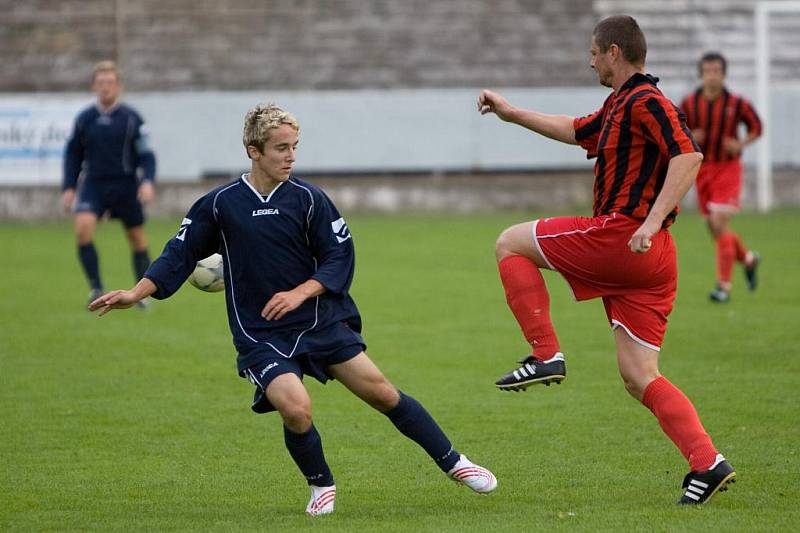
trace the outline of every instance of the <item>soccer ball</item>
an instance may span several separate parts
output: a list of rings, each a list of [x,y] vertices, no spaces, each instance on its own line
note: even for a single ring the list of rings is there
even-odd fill
[[[218,292],[224,290],[225,285],[222,256],[217,253],[198,262],[196,267],[188,279],[189,283],[200,290],[207,292]]]

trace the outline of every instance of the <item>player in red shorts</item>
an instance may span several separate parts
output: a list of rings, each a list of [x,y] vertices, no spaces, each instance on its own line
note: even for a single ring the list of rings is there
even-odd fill
[[[707,53],[698,62],[698,71],[703,85],[683,100],[681,107],[686,116],[686,121],[705,155],[697,179],[696,186],[699,206],[706,220],[710,231],[716,242],[717,256],[717,285],[709,296],[712,301],[722,303],[729,302],[732,285],[731,274],[734,262],[743,263],[748,289],[755,290],[757,282],[756,273],[760,258],[757,253],[747,249],[738,235],[729,228],[730,219],[739,209],[739,201],[742,184],[742,167],[740,158],[743,148],[753,142],[761,135],[762,127],[758,116],[750,103],[744,98],[728,91],[724,84],[727,65],[726,59],[720,53]],[[746,126],[747,134],[743,140],[739,140],[738,129],[742,123]]]
[[[598,73],[600,84],[614,89],[600,110],[583,118],[545,114],[513,107],[501,96],[488,90],[481,93],[477,106],[482,114],[492,112],[505,121],[512,122],[555,140],[584,147],[590,158],[596,157],[593,216],[546,218],[509,227],[497,239],[496,252],[500,275],[510,307],[534,353],[522,360],[520,366],[495,382],[501,390],[523,390],[534,383],[559,383],[566,377],[564,357],[550,319],[549,297],[540,269],[551,269],[563,274],[578,301],[601,297],[615,337],[619,370],[628,392],[652,411],[667,436],[674,442],[691,466],[679,504],[703,504],[735,478],[735,470],[715,448],[689,399],[658,371],[658,355],[676,292],[677,269],[675,247],[667,227],[674,221],[680,201],[694,181],[703,157],[678,109],[656,88],[657,79],[644,73],[646,49],[645,37],[633,17],[621,16],[604,19],[593,30],[591,67]]]

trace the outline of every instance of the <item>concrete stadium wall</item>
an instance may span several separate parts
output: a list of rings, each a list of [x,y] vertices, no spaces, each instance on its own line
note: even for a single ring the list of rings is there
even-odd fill
[[[554,207],[585,206],[591,204],[592,180],[590,172],[574,173],[479,175],[407,175],[400,179],[390,176],[364,176],[356,178],[303,176],[323,188],[332,198],[343,213],[360,212],[394,213],[399,212],[450,212],[467,213]],[[66,218],[66,214],[58,207],[59,191],[56,187],[0,187],[0,220],[22,220],[31,221]],[[224,182],[219,180],[206,180],[202,182],[164,184],[158,187],[157,201],[148,209],[149,215],[178,217],[185,213],[198,197]]]
[[[398,172],[393,201],[400,204],[425,195],[407,190],[436,190],[435,180],[428,185],[404,173],[573,169],[587,172],[591,166],[579,150],[542,139],[473,111],[478,87],[506,87],[505,93],[517,104],[555,112],[581,114],[594,110],[605,95],[588,66],[589,35],[594,24],[605,16],[624,12],[636,16],[649,38],[648,70],[662,77],[666,94],[677,100],[696,83],[695,62],[700,52],[715,48],[730,56],[729,83],[734,90],[753,96],[754,34],[753,8],[758,0],[347,0],[26,0],[0,0],[0,207],[0,218],[25,216],[25,209],[46,216],[60,176],[60,154],[76,110],[91,101],[86,93],[88,71],[96,60],[112,57],[126,70],[127,99],[141,109],[151,128],[164,192],[205,187],[207,183],[186,184],[204,174],[232,174],[247,166],[239,139],[243,112],[257,101],[276,101],[295,112],[303,124],[300,174]],[[800,167],[800,153],[794,146],[795,126],[800,120],[800,15],[772,17],[773,113],[766,119],[772,127],[774,164],[780,167]],[[778,178],[775,198],[784,205],[798,205],[790,179]],[[366,204],[389,193],[372,194],[373,186],[358,180],[365,193],[353,194]],[[744,160],[752,166],[756,151],[749,149]],[[32,186],[26,191],[12,185],[21,183]],[[574,197],[559,189],[554,196]]]
[[[463,87],[493,85],[510,87],[591,86],[596,82],[587,64],[591,29],[598,20],[610,14],[628,13],[638,18],[649,39],[649,69],[671,81],[694,80],[696,59],[702,51],[714,48],[730,55],[731,80],[734,85],[752,83],[754,58],[753,0],[335,0],[9,0],[0,0],[0,91],[77,91],[86,88],[89,69],[96,60],[115,57],[126,71],[128,87],[134,91],[192,90],[282,90]],[[800,47],[800,15],[773,17],[774,73],[777,81],[797,80],[800,74],[797,52]]]

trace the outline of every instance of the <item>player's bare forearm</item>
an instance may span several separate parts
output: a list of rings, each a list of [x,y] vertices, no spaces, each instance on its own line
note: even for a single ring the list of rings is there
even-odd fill
[[[502,120],[517,124],[549,138],[569,144],[577,144],[575,137],[574,124],[574,118],[563,115],[551,115],[515,107],[499,94],[489,90],[483,90],[479,96],[478,101],[478,110],[481,114],[494,113]]]
[[[124,309],[129,308],[141,300],[155,293],[157,289],[156,285],[148,278],[142,278],[131,290],[118,290],[112,291],[101,296],[89,304],[89,310],[92,311],[100,310],[99,316],[103,316],[113,309]]]
[[[321,295],[326,291],[325,287],[318,281],[314,279],[310,279],[289,291],[275,293],[270,299],[262,310],[261,315],[265,320],[277,320],[283,317],[287,313],[296,309],[304,302],[308,299]]]
[[[134,293],[138,301],[148,297],[155,293],[157,291],[157,287],[151,279],[144,277],[137,284],[131,291]]]
[[[312,298],[320,295],[327,291],[324,285],[315,279],[310,279],[294,289],[294,290],[300,293],[306,299]]]
[[[702,154],[698,152],[677,155],[670,160],[664,184],[647,218],[661,225],[666,217],[678,204],[694,183],[703,158]]]
[[[563,115],[552,115],[524,109],[515,108],[512,113],[510,121],[546,137],[565,143],[574,145],[578,143],[575,138],[574,117]]]
[[[678,204],[694,182],[700,167],[703,157],[701,153],[696,153],[683,154],[673,157],[670,161],[664,184],[650,212],[645,220],[632,236],[628,243],[629,248],[636,253],[645,253],[651,248],[651,237],[661,229],[664,219]]]

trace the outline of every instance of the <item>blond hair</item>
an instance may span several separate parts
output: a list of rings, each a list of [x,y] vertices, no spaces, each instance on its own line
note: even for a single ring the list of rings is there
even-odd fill
[[[243,135],[243,143],[245,147],[254,146],[258,151],[263,153],[263,149],[269,137],[269,131],[285,124],[290,126],[297,131],[299,131],[299,123],[295,117],[290,113],[283,110],[274,103],[268,104],[260,104],[248,111],[245,117]]]
[[[122,76],[119,68],[115,62],[111,60],[103,60],[96,63],[93,68],[92,75],[92,84],[95,80],[97,75],[102,72],[112,72],[115,74],[118,81],[121,81]]]

